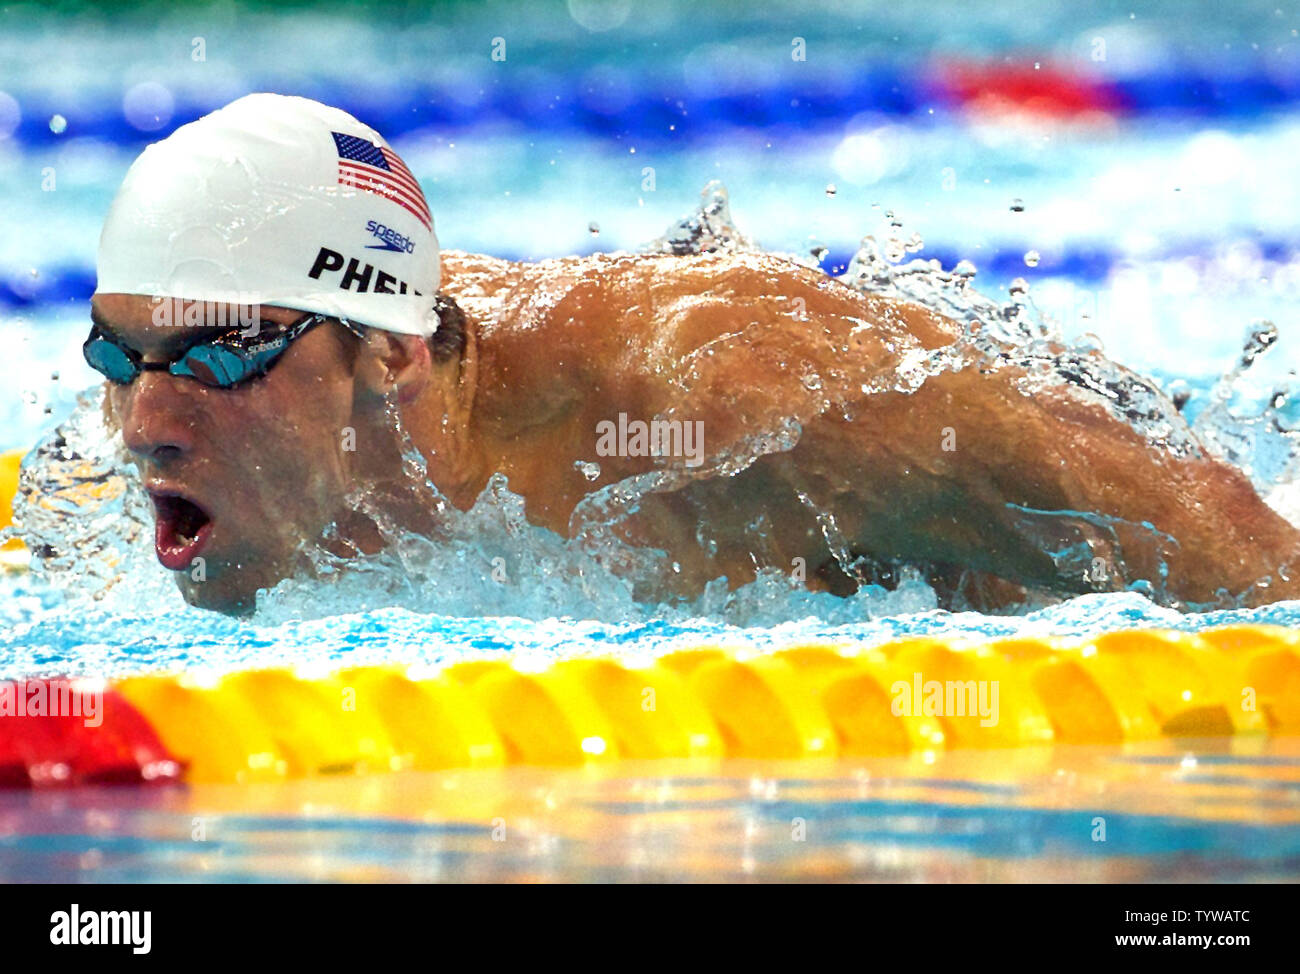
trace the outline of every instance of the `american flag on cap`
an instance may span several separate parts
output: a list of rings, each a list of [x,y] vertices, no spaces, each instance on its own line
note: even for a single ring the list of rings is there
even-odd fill
[[[339,156],[338,183],[382,196],[397,203],[416,216],[427,229],[432,229],[431,216],[426,200],[415,178],[397,154],[385,147],[376,145],[363,138],[338,132],[332,132]]]

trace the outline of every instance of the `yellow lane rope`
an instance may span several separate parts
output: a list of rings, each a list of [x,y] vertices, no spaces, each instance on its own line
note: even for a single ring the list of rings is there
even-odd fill
[[[648,665],[624,665],[615,659],[567,659],[539,671],[515,669],[504,659],[460,663],[434,673],[392,665],[342,668],[325,676],[282,669],[235,672],[203,684],[186,673],[145,675],[116,680],[115,687],[143,715],[195,782],[253,781],[326,774],[524,764],[569,766],[632,759],[723,757],[778,759],[905,755],[960,748],[1008,748],[1054,744],[1113,744],[1159,738],[1300,735],[1300,632],[1278,627],[1239,624],[1195,634],[1156,630],[1120,631],[1088,639],[1022,638],[989,641],[913,638],[866,649],[817,643],[757,654],[705,647],[667,653]]]
[[[13,514],[12,501],[17,492],[20,463],[25,451],[15,450],[0,454],[0,529],[10,526]],[[20,567],[26,564],[25,550],[22,542],[16,539],[12,539],[0,546],[0,567]]]

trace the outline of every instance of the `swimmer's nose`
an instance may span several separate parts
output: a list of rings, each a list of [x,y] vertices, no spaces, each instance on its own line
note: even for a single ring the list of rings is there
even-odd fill
[[[165,373],[151,371],[140,375],[128,390],[120,419],[125,446],[136,456],[161,462],[177,458],[189,452],[194,444],[193,426],[186,419],[185,397],[177,388],[182,380]]]

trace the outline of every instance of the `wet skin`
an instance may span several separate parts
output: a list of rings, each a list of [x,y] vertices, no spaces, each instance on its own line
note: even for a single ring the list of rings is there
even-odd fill
[[[532,522],[567,536],[582,528],[584,496],[625,478],[661,470],[665,477],[613,530],[626,541],[662,550],[676,565],[662,591],[689,595],[722,574],[733,586],[752,580],[758,567],[806,574],[809,587],[847,593],[856,584],[832,552],[870,564],[924,563],[941,594],[987,608],[1023,600],[1028,589],[1064,594],[1118,588],[1169,567],[1168,595],[1192,604],[1213,602],[1221,590],[1255,604],[1300,596],[1300,532],[1266,506],[1240,472],[1203,455],[1186,457],[1149,444],[1093,394],[1067,384],[1029,386],[1024,368],[972,366],[927,377],[914,391],[893,391],[896,371],[959,338],[957,325],[918,306],[865,296],[818,272],[770,255],[572,258],[527,264],[444,251],[442,290],[467,312],[467,343],[462,359],[435,362],[421,340],[372,332],[362,345],[332,322],[298,340],[264,380],[227,392],[153,371],[126,388],[110,386],[107,408],[149,484],[185,492],[212,517],[204,582],[177,571],[182,591],[193,604],[230,612],[250,609],[256,591],[295,569],[297,544],[340,520],[340,548],[376,550],[374,526],[350,512],[345,495],[359,484],[385,492],[393,515],[416,531],[437,531],[433,514],[403,498],[397,441],[385,405],[393,397],[439,488],[457,508],[468,509],[495,470],[506,474]],[[702,423],[705,463],[688,467],[685,457],[601,456],[599,426],[622,413],[630,420]],[[147,357],[164,354],[180,329],[154,327],[147,298],[100,294],[94,311]],[[792,438],[780,443],[772,434],[761,457],[719,466],[722,456],[752,457],[754,437],[783,430]],[[1048,556],[1073,545],[1087,553],[1081,563]],[[266,318],[291,322],[299,312],[264,308]],[[1089,518],[1025,514],[1023,510],[1095,514]],[[591,481],[579,467],[595,462],[601,473]],[[355,450],[344,449],[346,427],[355,430]]]

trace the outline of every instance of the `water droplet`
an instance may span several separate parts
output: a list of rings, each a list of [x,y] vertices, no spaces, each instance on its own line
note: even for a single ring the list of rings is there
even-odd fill
[[[1011,212],[1023,212],[1025,208],[1023,202],[1020,198],[1017,198],[1012,200],[1010,207]]]
[[[37,396],[35,392],[31,390],[27,390],[22,393],[22,398],[24,402],[30,405],[36,404]]]
[[[1024,278],[1016,278],[1009,284],[1009,293],[1013,299],[1024,297],[1028,292],[1029,286]]]
[[[811,249],[811,254],[819,263],[824,260],[829,253],[829,248],[819,244]]]
[[[49,130],[55,134],[61,134],[67,129],[67,121],[65,117],[60,114],[54,114],[49,121]]]
[[[595,237],[599,235],[600,231],[599,225],[594,221],[589,223],[588,229],[591,236]]]
[[[953,270],[954,275],[960,278],[973,278],[977,272],[975,265],[970,261],[966,259],[962,259],[955,266]]]
[[[1278,331],[1276,325],[1269,321],[1261,321],[1251,330],[1244,345],[1241,361],[1242,368],[1249,367],[1261,354],[1269,349],[1278,340]]]
[[[1086,354],[1094,353],[1099,355],[1104,353],[1104,349],[1102,341],[1096,334],[1090,332],[1082,335],[1075,341],[1074,346],[1077,350]]]
[[[898,262],[904,257],[906,252],[903,242],[897,238],[891,237],[885,243],[884,250],[884,254],[887,259],[892,262]]]
[[[39,270],[35,268],[31,268],[29,271],[29,276],[34,280],[39,278],[40,274]]]
[[[601,468],[598,463],[590,461],[576,461],[574,464],[575,468],[581,472],[585,479],[589,481],[594,481],[600,476]]]
[[[1024,261],[1027,266],[1032,267],[1036,267],[1040,261],[1040,255],[1038,251],[1034,250],[1030,250],[1024,254]]]
[[[907,251],[912,252],[917,252],[923,248],[924,242],[919,233],[914,232],[909,238],[906,244]]]
[[[51,373],[51,381],[55,382],[59,381],[60,373],[55,371]]]
[[[837,193],[837,187],[833,184],[828,184],[825,189],[825,193],[827,197],[834,197]]]

